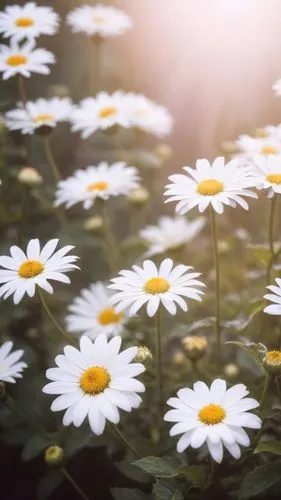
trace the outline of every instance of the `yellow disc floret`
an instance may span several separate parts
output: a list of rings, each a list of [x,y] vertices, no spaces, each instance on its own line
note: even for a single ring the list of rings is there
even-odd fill
[[[267,155],[274,155],[278,154],[278,151],[276,147],[270,145],[266,145],[262,147],[261,152],[262,154]]]
[[[102,310],[101,310],[98,316],[98,319],[99,323],[105,326],[113,323],[117,323],[122,319],[123,315],[122,313],[116,313],[115,309],[113,308],[106,308]]]
[[[112,106],[107,106],[109,107],[105,107],[100,110],[99,115],[100,118],[108,118],[113,116],[116,115],[117,111],[116,107]]]
[[[214,425],[219,423],[222,422],[225,417],[225,411],[221,406],[214,404],[208,404],[201,409],[198,414],[199,420],[203,423],[207,425]]]
[[[33,19],[29,17],[21,17],[16,20],[15,23],[17,27],[23,27],[23,28],[32,26],[34,23]]]
[[[215,179],[208,179],[203,181],[198,184],[197,192],[202,195],[205,196],[212,196],[217,194],[223,191],[224,187],[223,183],[222,182]]]
[[[44,122],[49,122],[54,120],[54,116],[50,114],[40,114],[33,118],[33,122],[37,123]]]
[[[32,278],[40,274],[41,274],[44,269],[44,265],[39,261],[35,260],[27,260],[21,264],[19,268],[18,273],[22,278]]]
[[[273,184],[281,184],[281,174],[277,174],[271,173],[273,174],[268,174],[266,177],[267,181],[268,181]]]
[[[155,277],[150,279],[145,283],[144,288],[145,292],[149,294],[157,294],[164,293],[168,291],[170,287],[170,285],[166,279],[159,277]]]
[[[11,66],[19,66],[27,63],[28,60],[27,57],[21,54],[16,54],[18,55],[12,55],[7,58],[6,63]]]
[[[89,185],[88,184],[87,191],[91,192],[94,191],[106,191],[108,188],[108,183],[103,181],[98,182],[94,183],[93,183]]]
[[[109,373],[104,367],[100,366],[95,366],[87,369],[83,372],[80,378],[79,384],[81,389],[87,394],[94,395],[98,394],[104,391],[108,386],[110,382],[111,378]]]

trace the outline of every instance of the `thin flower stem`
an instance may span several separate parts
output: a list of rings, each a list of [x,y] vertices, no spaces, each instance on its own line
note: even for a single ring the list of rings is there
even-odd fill
[[[216,293],[215,316],[215,327],[217,348],[217,352],[219,367],[220,369],[221,361],[221,337],[220,314],[220,272],[219,259],[218,244],[216,218],[215,212],[212,207],[210,211],[211,213],[211,224],[212,232],[213,250],[214,260],[216,275]]]
[[[20,97],[23,103],[24,107],[26,107],[27,99],[27,95],[24,82],[24,77],[20,74],[18,79],[19,87],[19,91]]]
[[[54,317],[51,312],[45,300],[41,291],[40,287],[38,285],[37,290],[38,294],[43,307],[47,314],[49,318],[58,331],[62,334],[65,339],[72,344],[75,344],[74,340],[71,337],[59,324]]]
[[[110,225],[110,223],[107,211],[106,203],[101,199],[100,208],[100,214],[102,218],[103,222],[103,228],[104,244],[107,261],[110,269],[110,272],[114,275],[118,272],[118,252],[116,242],[112,231]]]
[[[126,437],[120,430],[117,425],[112,425],[112,428],[119,438],[126,446],[128,448],[129,448],[136,457],[140,457],[140,455],[136,449],[129,441]]]
[[[99,37],[94,37],[93,40],[94,49],[95,55],[94,53],[95,62],[94,67],[92,72],[91,70],[90,83],[90,93],[98,93],[101,88],[102,73],[101,60],[101,51],[102,39]]]
[[[54,158],[51,147],[50,141],[48,135],[43,136],[43,141],[46,157],[47,159],[50,167],[52,171],[55,182],[57,182],[61,180],[61,176],[57,165]]]
[[[158,402],[160,410],[160,414],[162,412],[163,398],[163,387],[162,364],[162,358],[161,325],[161,308],[160,305],[156,314],[156,362],[157,382]]]
[[[271,256],[269,260],[266,272],[266,278],[267,284],[269,284],[271,280],[271,274],[273,265],[276,259],[280,252],[280,248],[276,254],[275,255],[274,246],[274,227],[276,208],[277,197],[275,194],[271,199],[269,217],[269,225],[268,230],[269,246],[271,254]]]
[[[21,213],[19,222],[18,233],[18,244],[21,245],[23,238],[23,237],[25,233],[27,209],[28,205],[29,197],[29,191],[28,187],[24,186],[23,187],[22,197],[21,206]]]
[[[79,486],[74,479],[66,469],[64,466],[61,470],[63,474],[73,487],[79,494],[83,500],[89,500],[89,498],[83,491]]]
[[[47,439],[50,437],[45,431],[40,428],[31,420],[30,416],[26,414],[21,410],[20,410],[16,407],[15,403],[11,397],[7,395],[4,397],[3,402],[5,405],[7,407],[17,415],[19,416],[29,424],[36,432],[38,434]]]
[[[264,383],[262,392],[260,400],[260,405],[259,410],[261,413],[264,408],[265,401],[266,397],[272,377],[267,373],[266,372]],[[261,427],[258,432],[255,439],[254,438],[253,447],[255,448],[261,437],[262,436],[263,428]]]

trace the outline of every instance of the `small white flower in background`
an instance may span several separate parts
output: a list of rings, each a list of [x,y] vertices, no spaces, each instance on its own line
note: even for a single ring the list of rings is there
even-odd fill
[[[224,157],[217,157],[211,165],[206,159],[201,159],[197,160],[195,169],[188,167],[183,167],[186,174],[176,174],[169,177],[169,179],[172,183],[167,185],[164,195],[169,197],[166,202],[177,201],[176,212],[182,215],[186,213],[197,205],[200,213],[204,212],[210,204],[219,215],[224,212],[224,205],[235,207],[238,205],[247,210],[249,208],[247,202],[241,197],[244,196],[258,198],[255,192],[246,189],[255,185],[255,182],[250,175],[251,169],[246,167],[242,168],[239,165],[239,160],[233,160],[225,164]]]
[[[32,167],[23,167],[18,173],[17,178],[20,183],[27,186],[33,187],[41,185],[43,181],[43,177],[41,175],[38,171],[38,170]]]
[[[47,280],[54,280],[69,284],[70,280],[64,273],[68,272],[74,269],[79,269],[73,263],[77,261],[78,257],[71,255],[65,255],[75,247],[69,245],[61,248],[60,250],[55,251],[59,241],[58,239],[49,240],[40,250],[40,243],[38,239],[33,239],[28,242],[26,254],[19,247],[14,245],[10,249],[11,256],[0,256],[0,266],[5,269],[0,269],[0,297],[6,299],[13,294],[13,303],[18,304],[26,293],[30,297],[34,296],[37,285],[49,293],[53,293],[53,288]]]
[[[107,421],[117,425],[120,419],[119,409],[129,412],[140,406],[141,398],[137,393],[145,392],[144,384],[134,378],[146,370],[142,363],[131,363],[137,353],[137,347],[131,347],[120,353],[121,337],[117,336],[108,342],[105,335],[99,335],[93,344],[89,337],[83,336],[80,341],[80,350],[70,346],[64,347],[64,355],[57,356],[55,360],[58,367],[47,370],[46,377],[53,382],[47,384],[43,389],[44,393],[55,395],[59,395],[53,402],[51,406],[52,411],[66,410],[63,419],[63,423],[66,427],[72,423],[76,427],[81,426],[87,416],[92,430],[97,436],[103,433]]]
[[[0,348],[0,380],[4,382],[15,383],[17,378],[23,378],[21,373],[28,365],[24,362],[19,362],[19,360],[25,352],[22,350],[18,350],[11,352],[13,347],[13,342],[7,340]]]
[[[271,285],[266,287],[273,293],[272,293],[264,295],[264,298],[272,302],[274,303],[268,306],[264,309],[264,312],[273,315],[281,315],[281,280],[280,278],[276,278],[276,285]]]
[[[242,135],[235,143],[240,151],[240,155],[238,153],[237,157],[241,155],[251,159],[253,155],[259,154],[268,155],[281,155],[281,138],[276,132],[272,135],[268,135],[265,137],[260,137],[256,138],[248,135]],[[267,135],[269,132],[268,127],[267,129]]]
[[[188,307],[185,298],[189,298],[201,301],[201,296],[204,292],[195,287],[205,287],[202,282],[196,279],[201,274],[194,272],[187,272],[193,268],[183,265],[175,265],[171,259],[165,259],[160,265],[159,270],[151,260],[145,260],[142,267],[134,265],[131,270],[121,270],[118,277],[110,280],[113,283],[108,287],[118,291],[111,299],[111,304],[117,304],[115,308],[118,313],[128,307],[130,307],[129,315],[132,316],[136,314],[143,305],[147,303],[146,311],[149,317],[154,316],[161,304],[165,307],[168,312],[173,315],[176,314],[178,304],[182,310],[187,311]]]
[[[99,198],[103,200],[107,200],[113,196],[127,195],[130,190],[139,186],[139,180],[137,168],[132,167],[127,167],[125,162],[116,162],[109,166],[106,162],[102,162],[97,166],[90,166],[83,170],[77,170],[74,175],[58,183],[57,188],[55,206],[63,204],[68,208],[77,203],[83,203],[83,208],[88,209],[94,205],[96,199]]]
[[[252,173],[253,177],[256,181],[256,185],[257,189],[268,189],[268,197],[270,198],[274,196],[274,194],[281,194],[281,154],[279,155],[268,155],[270,156],[257,155],[253,156],[253,164],[254,168]]]
[[[116,335],[120,335],[124,332],[124,327],[128,318],[126,313],[121,312],[117,313],[110,302],[113,292],[112,293],[103,282],[98,282],[91,285],[86,289],[81,290],[80,296],[75,298],[72,303],[68,308],[70,313],[66,317],[67,331],[84,334],[94,340],[99,334],[103,333],[108,337]]]
[[[140,94],[128,93],[125,98],[127,100],[130,111],[130,116],[131,126],[139,129],[145,132],[153,134],[160,137],[163,137],[170,134],[173,126],[173,119],[166,108],[155,103],[146,97]]]
[[[59,16],[53,10],[53,9],[47,6],[37,6],[34,2],[30,2],[23,5],[13,5],[7,6],[4,10],[0,12],[0,33],[2,33],[4,38],[11,37],[18,42],[24,39],[24,38],[33,39],[42,35],[52,35],[57,32],[59,25]]]
[[[272,87],[272,88],[274,91],[276,96],[280,96],[281,94],[281,79],[278,79],[274,84]]]
[[[34,42],[30,41],[21,46],[12,41],[10,46],[0,45],[0,73],[3,73],[3,79],[5,80],[10,78],[17,74],[26,77],[30,77],[32,73],[49,74],[51,69],[46,65],[55,63],[55,56],[49,51],[45,49],[34,48],[35,46]]]
[[[166,403],[174,409],[167,411],[163,420],[175,423],[169,432],[172,437],[183,433],[177,444],[177,450],[179,454],[189,447],[197,449],[206,444],[209,452],[214,460],[219,463],[223,460],[223,448],[224,446],[235,459],[239,459],[241,455],[240,445],[246,447],[250,445],[250,440],[243,427],[259,429],[262,423],[259,417],[249,411],[259,406],[259,402],[254,399],[245,397],[250,393],[244,384],[238,384],[227,390],[225,380],[215,379],[209,389],[205,383],[200,381],[194,383],[193,389],[183,388],[177,392],[177,397],[170,398]]]
[[[133,24],[131,18],[124,12],[112,6],[100,5],[91,6],[89,5],[85,5],[76,8],[67,15],[67,22],[71,27],[73,32],[83,32],[87,35],[92,37],[95,36],[102,38],[113,37],[124,34],[127,30],[131,28]]]
[[[140,235],[149,248],[145,254],[147,256],[151,256],[163,253],[167,251],[176,249],[180,247],[195,238],[197,234],[201,231],[205,223],[205,219],[201,217],[189,222],[185,217],[179,216],[174,218],[168,217],[160,217],[158,226],[148,226],[140,231]]]
[[[107,130],[117,126],[128,128],[130,125],[129,107],[126,101],[124,91],[117,91],[112,94],[109,94],[105,92],[99,92],[94,99],[94,97],[89,97],[81,101],[80,104],[73,108],[72,119],[71,117],[72,127],[72,131],[80,131],[82,139],[85,139],[98,130]]]
[[[55,97],[50,99],[46,99],[40,98],[33,102],[29,101],[24,106],[21,104],[15,109],[8,111],[5,116],[6,124],[7,128],[12,131],[15,130],[20,130],[24,134],[33,134],[42,127],[55,128],[59,122],[68,121],[70,118],[72,110],[72,104],[70,98],[59,98]]]

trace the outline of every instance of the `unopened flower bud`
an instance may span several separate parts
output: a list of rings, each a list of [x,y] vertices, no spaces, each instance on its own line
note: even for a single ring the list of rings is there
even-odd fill
[[[103,219],[99,216],[95,216],[88,218],[84,223],[84,229],[90,232],[96,233],[100,233],[102,231],[103,227]]]
[[[263,366],[266,371],[270,374],[274,375],[278,375],[281,374],[281,351],[277,350],[273,350],[275,351],[268,351],[263,360]]]
[[[22,184],[27,186],[34,187],[39,185],[43,183],[43,179],[41,175],[38,171],[38,170],[32,167],[24,167],[19,171],[18,176],[18,181]]]
[[[224,372],[226,376],[226,377],[231,378],[235,378],[239,375],[240,371],[239,367],[235,364],[234,363],[230,363],[224,366]]]
[[[171,157],[173,153],[173,150],[170,145],[166,144],[162,143],[164,144],[159,144],[155,147],[154,152],[158,157],[159,158],[164,162],[168,161]]]
[[[220,254],[224,254],[230,251],[230,244],[226,241],[224,240],[222,240],[218,242],[218,250]]]
[[[180,365],[185,364],[183,363],[187,361],[186,360],[185,356],[183,352],[179,350],[175,351],[172,357],[173,364]]]
[[[187,356],[190,360],[194,360],[195,361],[200,359],[205,355],[207,347],[207,341],[205,337],[201,336],[195,336],[188,336],[183,339],[182,342],[184,348]]]
[[[143,363],[146,366],[148,366],[152,360],[152,354],[148,347],[144,346],[139,346],[137,352],[137,353],[134,359],[135,362]]]
[[[58,445],[54,445],[49,447],[45,450],[44,456],[45,462],[50,466],[58,466],[62,464],[64,460],[64,453],[63,449],[59,446]]]
[[[145,187],[140,187],[134,189],[130,191],[128,195],[128,199],[129,203],[135,206],[139,207],[144,205],[148,202],[150,197],[150,193],[148,191]]]

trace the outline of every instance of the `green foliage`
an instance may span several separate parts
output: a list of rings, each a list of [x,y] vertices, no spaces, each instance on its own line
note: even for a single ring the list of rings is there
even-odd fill
[[[255,454],[262,453],[266,452],[271,453],[275,455],[281,455],[281,441],[271,440],[273,441],[267,441],[259,443],[259,445],[255,448],[254,453]]]
[[[265,495],[271,493],[274,487],[276,492],[281,486],[281,478],[280,474],[281,466],[281,461],[271,463],[262,465],[256,468],[248,474],[245,477],[242,482],[241,487],[238,493],[238,500],[246,500],[251,498],[255,498],[261,495]]]

